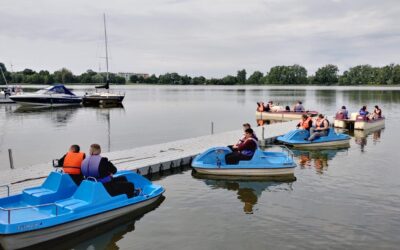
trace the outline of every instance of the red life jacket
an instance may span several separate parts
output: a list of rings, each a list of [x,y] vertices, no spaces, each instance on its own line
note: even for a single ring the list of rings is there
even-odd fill
[[[85,154],[81,152],[76,153],[72,152],[68,152],[65,157],[64,160],[63,169],[64,173],[71,174],[81,174],[81,164],[84,158],[84,156]]]

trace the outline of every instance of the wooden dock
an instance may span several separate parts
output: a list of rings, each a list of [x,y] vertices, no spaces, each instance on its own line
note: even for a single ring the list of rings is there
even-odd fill
[[[198,154],[213,146],[221,146],[233,144],[242,136],[243,131],[238,130],[221,133],[186,139],[165,143],[119,151],[109,152],[101,155],[109,158],[119,170],[131,170],[144,175],[183,166],[190,164],[191,160]],[[43,182],[43,178],[47,177],[49,172],[53,170],[52,162],[19,168],[6,170],[1,171],[0,181],[0,185],[9,185],[11,194],[16,193],[27,187],[37,185]],[[295,128],[297,121],[278,123],[264,126],[264,138],[262,127],[255,128],[255,131],[260,140],[264,139],[267,143],[273,140],[278,136],[283,134]],[[3,186],[0,189],[0,196],[7,195],[7,188]]]

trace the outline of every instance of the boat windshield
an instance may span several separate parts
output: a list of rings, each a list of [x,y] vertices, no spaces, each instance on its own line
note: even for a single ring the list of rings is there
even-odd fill
[[[35,93],[40,94],[60,94],[75,95],[67,89],[62,85],[57,85],[55,86],[51,86],[47,88],[39,90]]]

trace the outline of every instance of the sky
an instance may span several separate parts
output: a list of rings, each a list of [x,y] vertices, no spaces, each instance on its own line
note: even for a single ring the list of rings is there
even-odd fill
[[[230,74],[235,75],[238,69],[246,69],[249,75],[256,70],[266,73],[272,66],[300,64],[312,75],[318,68],[328,64],[336,64],[341,72],[353,66],[364,64],[379,66],[400,62],[400,0],[394,0],[130,0],[116,0],[112,1],[100,0],[1,0],[0,13],[0,62],[4,63],[8,70],[18,71],[28,68],[38,71],[44,69],[52,72],[65,66],[77,75],[89,69],[105,71],[104,46],[103,13],[106,13],[109,44],[110,72],[162,73],[175,72],[192,76],[221,77]]]

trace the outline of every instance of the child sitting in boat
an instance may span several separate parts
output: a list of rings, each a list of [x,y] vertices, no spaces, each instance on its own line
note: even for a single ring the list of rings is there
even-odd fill
[[[60,159],[58,161],[58,166],[62,166],[63,167],[63,171],[65,174],[69,174],[73,181],[79,186],[83,179],[83,176],[81,172],[81,164],[85,157],[85,155],[82,151],[81,153],[79,145],[71,145],[68,152]]]
[[[134,184],[128,181],[125,176],[113,177],[113,174],[117,173],[117,168],[105,157],[100,157],[101,149],[100,144],[92,144],[90,147],[90,156],[85,159],[82,163],[81,168],[82,173],[86,178],[91,177],[96,178],[99,182],[103,183],[104,187],[111,196],[114,196],[122,194],[126,194],[130,198],[134,196]]]
[[[306,140],[310,141],[314,141],[313,140],[323,136],[327,136],[328,135],[329,127],[329,121],[321,114],[319,114],[316,120],[316,125],[315,129],[313,126],[310,130],[310,137]]]
[[[249,128],[245,130],[245,134],[244,141],[241,143],[232,147],[233,151],[233,152],[228,154],[225,156],[225,160],[227,164],[237,164],[242,160],[251,160],[258,146],[258,142],[254,137],[254,131],[250,128]]]

